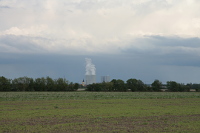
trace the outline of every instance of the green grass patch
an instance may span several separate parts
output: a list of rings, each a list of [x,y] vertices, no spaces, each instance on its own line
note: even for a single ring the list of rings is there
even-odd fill
[[[0,104],[0,132],[31,133],[52,133],[81,132],[90,133],[99,132],[153,132],[189,132],[198,133],[200,130],[200,103],[199,92],[192,93],[188,92],[186,93],[152,92],[154,93],[140,92],[98,92],[100,93],[92,92],[14,92],[4,92],[0,94],[1,99]]]
[[[84,92],[0,92],[0,101],[19,101],[40,100],[68,100],[66,99],[75,100],[85,100],[89,99],[93,100],[102,99],[168,99],[187,98],[200,98],[200,93],[198,92],[88,92],[82,91]]]

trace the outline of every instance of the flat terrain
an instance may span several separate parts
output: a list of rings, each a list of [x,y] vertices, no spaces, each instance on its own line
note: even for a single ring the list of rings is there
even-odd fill
[[[31,132],[52,133],[57,132],[61,133],[72,132],[136,132],[188,132],[199,133],[200,129],[200,93],[196,92],[168,93],[170,92],[0,92],[0,132],[24,133]]]

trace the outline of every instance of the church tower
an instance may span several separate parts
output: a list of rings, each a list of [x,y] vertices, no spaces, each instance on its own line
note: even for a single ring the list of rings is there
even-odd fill
[[[85,83],[83,78],[82,85],[83,86],[85,86]]]

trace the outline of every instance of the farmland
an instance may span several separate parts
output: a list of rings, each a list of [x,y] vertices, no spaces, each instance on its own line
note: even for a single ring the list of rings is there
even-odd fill
[[[174,92],[176,93],[168,92],[0,92],[0,132],[53,132],[121,132],[192,132],[197,133],[200,129],[200,93],[196,92]]]

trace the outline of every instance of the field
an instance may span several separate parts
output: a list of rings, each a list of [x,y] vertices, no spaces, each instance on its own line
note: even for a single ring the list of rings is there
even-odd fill
[[[0,92],[0,132],[23,133],[32,132],[51,133],[58,132],[56,133],[77,132],[111,132],[115,133],[120,132],[184,132],[189,132],[198,133],[200,130],[200,93],[196,92],[183,92],[179,93],[177,92],[173,93],[169,92]]]

